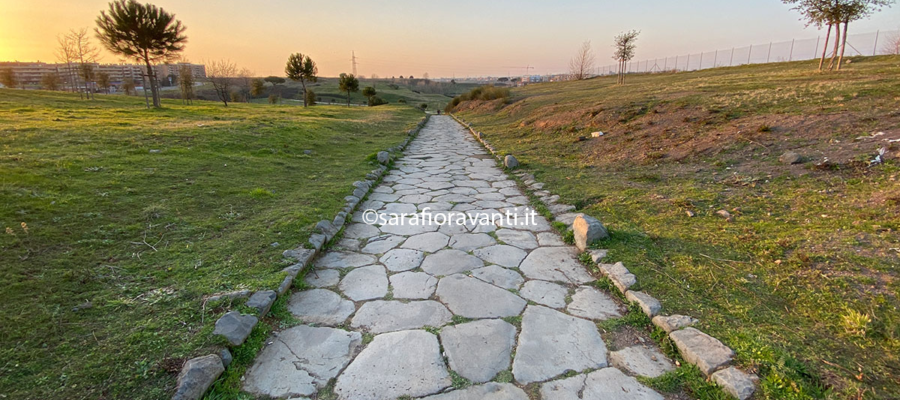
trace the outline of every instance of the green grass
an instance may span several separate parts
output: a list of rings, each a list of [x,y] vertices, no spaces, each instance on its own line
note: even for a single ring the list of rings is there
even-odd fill
[[[96,101],[81,101],[70,93],[0,90],[0,230],[0,254],[3,322],[0,333],[0,396],[19,399],[168,398],[182,360],[210,352],[223,343],[210,335],[213,323],[230,305],[203,305],[202,297],[219,292],[276,287],[283,277],[282,251],[305,242],[318,219],[331,219],[340,209],[354,182],[376,167],[366,156],[399,143],[423,114],[409,107],[387,106],[374,108],[300,107],[196,102],[194,106],[181,106],[179,101],[165,101],[163,110],[146,110],[142,98],[98,95]],[[253,358],[238,348],[235,361]]]
[[[699,328],[723,340],[737,352],[737,365],[761,375],[760,398],[888,398],[900,396],[900,309],[900,282],[897,278],[900,250],[900,167],[897,162],[898,144],[856,138],[883,131],[896,138],[900,123],[896,107],[900,90],[900,57],[855,58],[841,73],[817,73],[813,61],[724,68],[685,73],[629,76],[626,86],[616,86],[614,76],[583,81],[533,85],[513,90],[510,105],[502,101],[461,103],[457,112],[501,152],[515,154],[524,167],[564,202],[605,222],[612,237],[598,245],[611,251],[605,262],[622,261],[637,276],[641,288],[661,300],[665,313],[681,313],[700,318]],[[791,149],[813,160],[803,165],[784,166],[777,157]],[[879,146],[888,146],[889,159],[884,165],[866,166]],[[685,377],[678,384],[696,395],[705,389]],[[596,129],[607,133],[599,139],[577,141]],[[725,209],[735,217],[732,223],[715,214]],[[815,167],[826,156],[833,163]]]

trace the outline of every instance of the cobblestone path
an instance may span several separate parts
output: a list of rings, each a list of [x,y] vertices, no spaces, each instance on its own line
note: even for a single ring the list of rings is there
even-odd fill
[[[475,399],[530,399],[525,390],[544,399],[663,399],[659,394],[637,382],[634,375],[656,376],[674,367],[653,345],[602,336],[596,322],[622,316],[626,308],[611,295],[587,284],[595,279],[577,259],[577,249],[564,243],[546,219],[527,210],[528,198],[473,138],[450,117],[434,115],[355,215],[338,244],[316,260],[304,282],[313,288],[291,294],[288,308],[304,324],[275,333],[244,377],[244,390],[259,397],[312,398],[332,380],[336,397],[351,400],[418,398],[450,400]],[[394,215],[420,213],[427,209],[432,217],[430,224],[407,217],[401,225]],[[482,219],[485,215],[502,216],[489,222]]]

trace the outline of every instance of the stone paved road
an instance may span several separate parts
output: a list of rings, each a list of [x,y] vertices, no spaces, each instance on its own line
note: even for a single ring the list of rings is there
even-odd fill
[[[662,399],[661,395],[639,384],[633,375],[657,375],[674,367],[658,350],[638,344],[610,353],[595,322],[620,316],[626,309],[608,294],[585,284],[594,279],[577,260],[576,248],[564,244],[548,222],[539,216],[525,224],[527,198],[465,129],[447,116],[433,116],[390,173],[359,208],[377,210],[377,214],[356,213],[337,246],[318,259],[305,281],[316,288],[291,294],[289,309],[305,324],[276,333],[244,377],[244,390],[256,395],[280,398],[312,398],[334,378],[334,391],[340,399],[363,400],[395,399],[401,397],[436,399],[529,399],[522,387],[537,382],[541,399]],[[366,224],[364,218],[384,216],[383,223],[393,214],[421,212],[427,208],[434,215],[448,216],[457,223],[460,211],[478,219],[485,214],[517,215],[517,221],[496,220],[491,223],[444,224],[394,223]],[[473,383],[469,388],[453,390],[451,372]]]

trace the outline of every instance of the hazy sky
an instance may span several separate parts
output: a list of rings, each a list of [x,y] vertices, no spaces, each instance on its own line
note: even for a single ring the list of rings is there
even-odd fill
[[[228,58],[260,75],[282,75],[287,56],[294,51],[309,54],[318,63],[320,75],[331,76],[351,71],[351,50],[357,54],[359,75],[421,75],[427,72],[432,77],[523,74],[527,65],[535,67],[530,73],[564,72],[569,59],[586,39],[592,41],[599,65],[611,64],[612,36],[629,29],[641,30],[636,60],[801,38],[815,38],[820,33],[798,21],[798,15],[778,0],[498,1],[493,0],[415,1],[207,0],[151,0],[173,14],[187,26],[188,42],[184,56],[192,62]],[[93,27],[100,10],[107,8],[108,0],[0,0],[0,60],[53,61],[57,34],[72,28]],[[850,34],[900,29],[900,5],[852,25]],[[119,62],[120,58],[105,52],[102,62]]]

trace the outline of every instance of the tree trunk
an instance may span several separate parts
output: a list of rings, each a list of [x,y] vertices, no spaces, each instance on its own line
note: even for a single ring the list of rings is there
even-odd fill
[[[147,70],[148,81],[149,81],[153,103],[153,107],[157,108],[161,107],[159,96],[158,89],[155,84],[155,75],[151,64],[149,59],[145,54],[144,59]],[[147,82],[145,82],[146,87]]]
[[[831,39],[831,24],[828,24],[828,30],[825,34],[825,44],[822,48],[822,56],[819,60],[819,71],[821,71],[823,66],[825,65],[825,55],[828,54],[828,40]]]
[[[848,31],[849,20],[844,20],[844,29],[843,36],[840,53],[838,60],[837,66],[837,70],[840,71],[842,65],[842,61],[844,56],[846,44],[847,43]]]
[[[303,102],[305,108],[308,106],[307,101],[307,95],[306,97],[307,90],[305,84],[305,80],[301,77],[300,81],[302,86],[302,90]]]
[[[828,68],[830,70],[834,69],[834,64],[836,56],[838,55],[840,43],[841,33],[841,28],[839,22],[834,24],[835,30],[835,40],[831,57]]]
[[[347,90],[348,95],[347,102],[347,106],[349,109],[350,103],[350,90]]]

